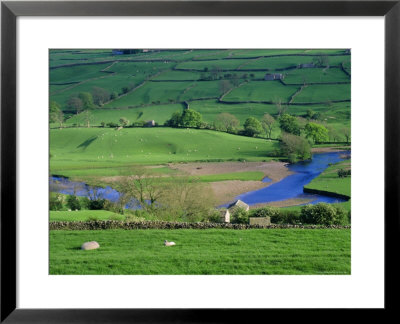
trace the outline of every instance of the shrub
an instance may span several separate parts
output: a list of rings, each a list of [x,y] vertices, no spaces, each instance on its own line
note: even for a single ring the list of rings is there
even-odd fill
[[[69,195],[67,198],[67,206],[72,210],[81,210],[81,205],[79,199],[74,195]]]
[[[275,223],[280,224],[292,224],[292,225],[301,223],[300,222],[300,212],[296,211],[285,210],[281,210],[277,218]],[[272,223],[272,219],[271,217],[271,221]]]
[[[98,219],[99,221],[98,216],[94,215],[90,215],[89,217],[88,215],[87,221],[92,221],[90,222],[94,221],[98,221]]]
[[[232,223],[237,224],[248,224],[249,220],[249,214],[245,209],[241,208],[236,208],[232,216]]]
[[[115,128],[119,126],[117,123],[112,122],[108,122],[106,125],[111,128]]]
[[[329,204],[325,203],[319,203],[315,205],[307,205],[302,207],[301,210],[300,221],[305,224],[333,225],[344,225],[348,224],[348,220],[347,216],[345,212],[342,208]]]
[[[64,199],[62,195],[58,193],[51,192],[50,194],[49,201],[49,209],[51,210],[58,211],[63,209],[63,207]]]
[[[278,208],[274,207],[267,206],[267,207],[260,208],[252,210],[251,213],[251,217],[271,217],[271,223],[273,218],[279,216],[280,212],[280,211]]]
[[[221,223],[221,219],[220,212],[216,210],[210,212],[207,218],[207,221],[213,223]]]
[[[96,200],[90,200],[89,203],[88,208],[91,210],[99,210],[104,209],[104,207],[106,200],[104,199],[100,199]]]
[[[349,170],[339,169],[337,173],[338,173],[338,177],[341,178],[343,178],[351,175],[351,170]]]

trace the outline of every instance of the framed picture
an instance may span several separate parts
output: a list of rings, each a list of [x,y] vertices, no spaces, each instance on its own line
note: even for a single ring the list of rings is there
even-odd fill
[[[399,282],[390,263],[396,253],[394,239],[398,233],[399,195],[399,28],[400,4],[396,1],[215,1],[35,2],[2,1],[2,19],[1,179],[1,320],[7,323],[36,322],[209,322],[234,321],[237,314],[263,314],[272,308],[394,308],[394,300],[389,297]],[[301,174],[303,178],[290,178],[290,173]]]

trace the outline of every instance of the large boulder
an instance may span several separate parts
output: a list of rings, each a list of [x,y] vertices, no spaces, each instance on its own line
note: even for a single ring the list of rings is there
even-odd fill
[[[92,241],[90,242],[86,242],[82,244],[81,249],[84,250],[91,250],[96,249],[100,247],[99,243],[95,242],[97,241]]]

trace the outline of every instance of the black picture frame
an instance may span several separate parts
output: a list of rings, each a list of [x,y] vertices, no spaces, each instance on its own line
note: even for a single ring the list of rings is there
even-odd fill
[[[385,22],[385,187],[385,311],[394,310],[397,305],[395,296],[399,282],[396,267],[389,266],[398,257],[399,217],[400,213],[399,170],[400,144],[399,140],[400,112],[400,1],[280,1],[263,0],[259,1],[94,1],[5,1],[1,3],[1,241],[1,323],[141,323],[146,322],[181,323],[204,322],[235,322],[243,315],[255,319],[259,316],[265,316],[266,309],[234,309],[197,310],[193,309],[17,309],[16,264],[16,162],[16,54],[16,19],[20,16],[384,16]]]

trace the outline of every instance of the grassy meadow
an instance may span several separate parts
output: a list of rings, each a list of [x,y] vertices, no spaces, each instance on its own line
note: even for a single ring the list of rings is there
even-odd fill
[[[297,229],[215,230],[132,230],[50,231],[50,274],[147,274],[151,275],[162,274],[186,274],[199,275],[214,274],[223,275],[252,274],[256,275],[269,274],[318,274],[337,275],[350,274],[350,230],[322,229],[305,230]],[[100,245],[99,250],[83,251],[79,249],[83,242],[96,240]],[[162,244],[166,239],[175,242],[176,246],[166,247]]]

